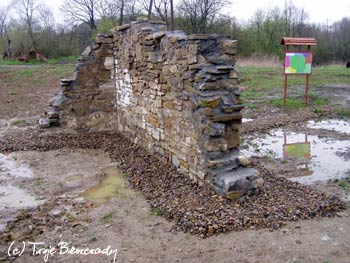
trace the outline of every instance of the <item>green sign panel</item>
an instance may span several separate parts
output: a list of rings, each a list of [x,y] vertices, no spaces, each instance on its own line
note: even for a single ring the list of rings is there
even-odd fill
[[[285,55],[285,74],[311,74],[312,57],[312,53],[310,52],[287,52]]]

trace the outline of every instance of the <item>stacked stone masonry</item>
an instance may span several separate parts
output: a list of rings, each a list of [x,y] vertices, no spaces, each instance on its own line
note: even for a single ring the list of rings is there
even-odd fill
[[[237,41],[216,35],[187,35],[181,31],[167,32],[165,24],[151,21],[138,21],[120,27],[114,28],[111,35],[98,35],[95,44],[84,51],[77,67],[74,80],[61,80],[62,90],[60,95],[59,118],[62,126],[71,127],[81,130],[94,130],[117,129],[134,142],[169,159],[180,171],[201,183],[205,181],[212,183],[214,190],[222,194],[235,198],[247,193],[252,193],[257,189],[256,170],[241,168],[238,147],[240,142],[239,129],[242,118],[240,111],[243,107],[239,97],[238,74],[234,67],[237,50]]]

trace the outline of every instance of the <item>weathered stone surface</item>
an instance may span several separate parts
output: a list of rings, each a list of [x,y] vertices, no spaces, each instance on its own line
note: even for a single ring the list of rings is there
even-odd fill
[[[237,79],[238,77],[238,72],[236,70],[232,70],[231,72],[230,70],[229,78],[233,79]]]
[[[233,65],[235,64],[235,60],[234,58],[230,56],[225,54],[226,55],[216,56],[210,56],[208,59],[209,62],[216,65],[221,65],[225,64],[229,65]]]
[[[49,105],[53,107],[57,107],[58,108],[62,106],[62,105],[67,99],[63,92],[64,91],[59,91],[54,97],[49,100]]]
[[[92,50],[92,47],[91,46],[87,46],[83,52],[82,52],[81,56],[83,57],[87,57],[91,54]]]
[[[212,109],[216,108],[220,103],[221,100],[220,97],[216,97],[214,98],[207,98],[199,101],[199,105],[202,107],[208,107]]]
[[[259,191],[263,184],[263,179],[259,176],[259,172],[252,168],[238,168],[230,172],[224,173],[217,176],[212,179],[212,186],[214,191],[224,196],[229,199],[236,199],[246,194],[251,195]]]
[[[235,120],[240,120],[242,119],[242,115],[239,113],[233,113],[231,114],[221,114],[210,118],[211,121],[216,122],[225,122]]]
[[[105,68],[109,70],[113,70],[114,68],[114,57],[112,56],[110,57],[106,57],[104,63]]]
[[[148,35],[149,36],[146,36],[145,40],[158,40],[165,36],[166,32],[156,32],[156,33]]]
[[[116,27],[111,30],[114,34],[115,33],[118,31],[122,31],[130,28],[131,24],[127,24],[120,26]]]
[[[241,166],[245,167],[251,164],[251,162],[250,158],[242,155],[241,155],[237,157],[237,161]]]
[[[98,44],[111,44],[113,39],[113,35],[101,34],[97,34],[95,41]]]
[[[48,118],[46,117],[41,117],[39,120],[39,127],[42,128],[48,128],[50,127],[50,123]]]
[[[188,38],[191,40],[205,40],[209,39],[209,36],[205,34],[191,34],[193,35],[189,35]]]
[[[227,130],[223,136],[227,143],[227,147],[228,149],[232,149],[238,147],[240,143],[240,136],[238,131],[232,131],[228,132]]]
[[[58,118],[59,116],[59,112],[58,108],[52,107],[50,107],[47,112],[48,113],[46,113],[49,119],[54,118]]]
[[[61,86],[67,86],[72,85],[70,84],[74,81],[71,79],[60,79],[60,82]]]
[[[245,107],[242,105],[233,105],[235,106],[222,107],[222,111],[226,113],[231,113],[235,111],[240,111]]]
[[[204,145],[204,149],[209,152],[218,151],[226,151],[227,149],[227,143],[225,139],[219,138],[221,139],[211,139],[206,141]]]
[[[222,46],[225,53],[232,55],[236,54],[237,53],[237,49],[238,41],[236,40],[223,40],[222,42]]]

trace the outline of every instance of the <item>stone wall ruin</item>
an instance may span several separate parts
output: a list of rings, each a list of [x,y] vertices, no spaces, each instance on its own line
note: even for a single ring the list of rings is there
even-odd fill
[[[238,146],[240,142],[239,129],[242,119],[238,75],[234,67],[237,50],[237,41],[217,35],[187,35],[181,31],[167,32],[165,24],[161,22],[145,21],[138,21],[113,29],[111,35],[98,35],[95,44],[85,50],[78,64],[75,76],[72,80],[61,80],[62,89],[50,103],[50,110],[59,113],[59,117],[55,118],[62,126],[74,128],[78,130],[95,130],[116,129],[134,142],[166,158],[183,173],[201,183],[209,181],[217,192],[231,198],[235,198],[248,193],[253,193],[259,187],[255,169],[241,167]]]

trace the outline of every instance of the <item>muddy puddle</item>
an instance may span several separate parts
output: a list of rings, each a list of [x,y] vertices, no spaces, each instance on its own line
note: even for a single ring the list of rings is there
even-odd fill
[[[30,195],[29,193],[24,190],[19,188],[12,185],[6,184],[8,185],[0,185],[0,232],[4,229],[8,221],[12,220],[17,214],[19,209],[23,209],[32,208],[36,207],[42,203],[42,201],[36,200],[34,196]]]
[[[117,168],[113,167],[107,167],[102,170],[104,175],[101,181],[96,185],[90,188],[81,194],[81,196],[97,205],[100,205],[107,202],[114,197],[120,197],[124,198],[127,197],[131,197],[135,195],[135,192],[129,187],[129,183],[125,177]]]
[[[305,184],[311,184],[320,181],[325,181],[339,179],[350,176],[350,163],[349,159],[350,153],[350,140],[339,140],[328,137],[320,137],[316,135],[311,135],[306,131],[302,133],[289,130],[277,129],[272,131],[268,134],[245,137],[242,147],[242,153],[248,156],[267,156],[278,159],[282,159],[282,163],[295,162],[296,174],[304,176],[293,177],[289,179]],[[306,125],[313,129],[321,129],[315,127],[322,127],[322,129],[327,129],[344,133],[344,129],[339,129],[339,120],[336,125],[332,125],[331,121],[324,122],[310,122]],[[341,126],[348,127],[349,123],[341,123]]]
[[[334,131],[340,133],[350,134],[350,122],[347,122],[342,120],[330,119],[331,120],[314,121],[312,120],[308,122],[307,127],[313,129],[321,129],[325,130]]]
[[[83,175],[81,174],[73,174],[75,175],[71,175],[64,178],[65,181],[70,182],[76,181],[83,178]]]
[[[28,165],[24,162],[18,160],[16,154],[5,155],[0,153],[0,179],[2,176],[19,177],[30,178],[34,176],[33,172],[32,171]]]
[[[16,214],[19,209],[29,208],[38,206],[41,203],[33,196],[24,190],[9,183],[16,178],[30,178],[34,176],[33,172],[25,162],[18,161],[15,154],[6,155],[0,154],[0,231],[6,226],[6,222],[14,218]]]

